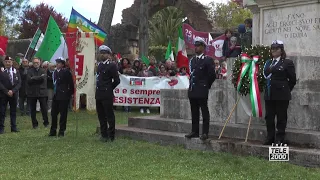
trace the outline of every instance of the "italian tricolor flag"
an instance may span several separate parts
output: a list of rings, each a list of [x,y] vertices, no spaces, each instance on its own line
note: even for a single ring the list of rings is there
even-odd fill
[[[171,41],[169,41],[169,42],[166,53],[165,60],[169,60],[174,61],[174,57],[172,49]]]
[[[182,27],[181,25],[178,30],[178,39],[176,51],[177,51],[177,67],[179,68],[184,67],[188,68],[187,69],[188,74],[190,72],[189,67],[189,60],[187,56],[186,47],[183,34]]]
[[[68,51],[66,43],[64,38],[60,31],[59,27],[55,21],[52,16],[50,16],[47,27],[46,32],[41,45],[38,50],[35,56],[40,58],[44,61],[55,62],[56,59],[60,57],[67,58],[68,56]]]

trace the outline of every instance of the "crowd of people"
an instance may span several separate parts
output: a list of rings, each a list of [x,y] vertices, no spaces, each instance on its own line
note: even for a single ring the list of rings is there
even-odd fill
[[[62,58],[57,59],[55,64],[47,62],[43,62],[38,58],[34,58],[29,62],[28,60],[21,57],[21,66],[9,56],[0,57],[0,65],[1,69],[0,74],[0,112],[1,116],[0,123],[0,134],[4,134],[4,123],[6,116],[6,110],[9,105],[10,109],[11,132],[19,132],[16,123],[17,106],[19,106],[21,116],[27,115],[31,117],[33,129],[38,129],[38,121],[36,117],[36,112],[41,111],[44,126],[48,128],[49,124],[48,112],[51,112],[52,121],[50,133],[52,136],[56,134],[57,120],[58,113],[60,116],[60,125],[59,136],[64,136],[68,106],[70,104],[72,95],[74,91],[74,84],[70,68],[67,67],[67,61]],[[39,107],[37,109],[37,103]],[[56,104],[64,104],[62,105],[58,105]]]

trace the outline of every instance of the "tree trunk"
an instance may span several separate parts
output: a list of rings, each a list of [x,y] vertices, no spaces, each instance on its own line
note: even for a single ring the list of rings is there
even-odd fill
[[[139,53],[140,57],[143,55],[147,57],[148,53],[148,49],[149,31],[148,33],[149,25],[149,21],[148,23],[149,17],[149,5],[148,1],[150,0],[141,0],[140,8],[140,12],[139,33]]]
[[[100,18],[99,16],[98,26],[102,28],[107,34],[107,39],[106,37],[105,44],[110,34],[110,31],[113,17],[114,13],[115,6],[116,4],[116,0],[103,0],[103,2],[101,7]]]

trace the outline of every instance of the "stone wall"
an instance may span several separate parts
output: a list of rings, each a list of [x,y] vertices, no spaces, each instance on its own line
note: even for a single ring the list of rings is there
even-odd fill
[[[162,9],[169,6],[173,6],[179,9],[181,9],[188,18],[190,23],[194,28],[196,30],[211,32],[213,28],[212,26],[212,22],[209,20],[207,15],[205,11],[206,7],[196,0],[161,0],[159,1],[149,1],[149,17],[152,17],[153,14]],[[132,6],[128,8],[123,10],[122,15],[122,24],[132,24],[138,26],[139,26],[140,6],[140,4],[141,0],[135,0]]]
[[[288,113],[288,128],[320,131],[320,123],[319,119],[320,115],[320,70],[318,64],[318,58],[308,57],[289,57],[294,61],[296,68],[297,76],[299,79],[292,93],[292,100],[290,103]],[[224,123],[231,111],[238,98],[238,96],[233,85],[230,80],[216,80],[211,88],[208,101],[211,121],[217,123]],[[161,90],[161,117],[179,119],[191,119],[191,114],[187,91],[188,90]],[[247,124],[249,120],[249,116],[245,112],[240,101],[232,116],[230,123],[237,124]],[[252,124],[264,125],[264,115],[262,119],[257,118],[253,118]],[[228,74],[231,74],[231,69],[234,59],[228,59]],[[250,108],[249,97],[244,97],[243,102]],[[262,105],[264,110],[264,95],[261,93],[262,101]]]
[[[7,50],[6,54],[7,54],[13,58],[15,57],[17,53],[21,53],[24,54],[26,53],[28,48],[30,44],[32,39],[22,39],[20,40],[10,40],[8,41]]]

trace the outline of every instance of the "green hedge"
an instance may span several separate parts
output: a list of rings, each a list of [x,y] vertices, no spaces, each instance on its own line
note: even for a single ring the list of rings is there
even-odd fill
[[[161,61],[161,62],[165,62],[165,56],[167,48],[166,46],[150,46],[149,49],[149,56],[154,56],[158,62]],[[172,49],[175,54],[175,48],[173,47]]]

